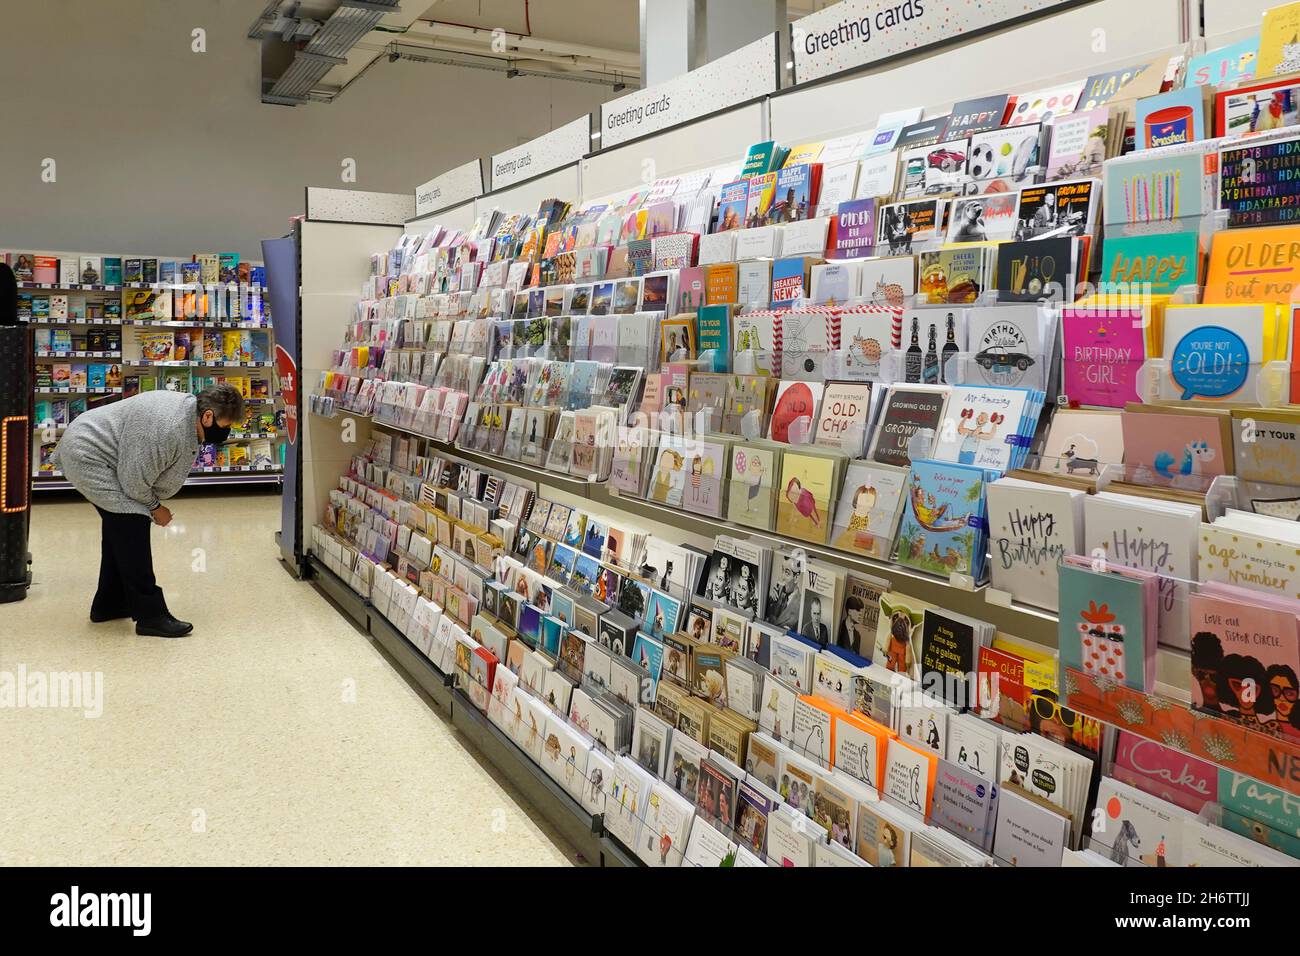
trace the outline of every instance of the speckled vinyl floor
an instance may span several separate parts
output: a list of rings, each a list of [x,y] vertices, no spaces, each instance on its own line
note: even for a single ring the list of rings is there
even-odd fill
[[[196,624],[193,635],[176,641],[136,636],[130,621],[91,625],[87,614],[98,573],[99,521],[91,506],[78,498],[37,503],[33,516],[34,584],[26,601],[0,606],[0,705],[4,680],[25,676],[29,687],[46,686],[53,671],[102,673],[101,716],[87,717],[95,702],[93,677],[78,708],[0,706],[0,865],[385,865],[566,865],[576,861],[574,850],[531,814],[528,806],[403,679],[381,653],[310,585],[296,581],[279,565],[272,535],[279,522],[279,498],[270,494],[186,493],[174,501],[175,529],[153,529],[155,567],[173,613]]]

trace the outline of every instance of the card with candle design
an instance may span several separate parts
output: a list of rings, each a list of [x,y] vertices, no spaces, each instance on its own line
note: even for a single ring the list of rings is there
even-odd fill
[[[1136,384],[1140,370],[1146,358],[1143,309],[1138,307],[1098,308],[1064,308],[1062,316],[1063,356],[1063,392],[1073,401],[1085,405],[1121,408],[1127,403],[1139,400]]]
[[[922,460],[912,462],[904,495],[899,527],[892,556],[894,562],[944,576],[956,573],[972,575],[978,582],[984,575],[986,537],[985,496],[986,473],[984,469],[946,462]]]
[[[891,550],[903,491],[908,474],[907,469],[861,461],[849,463],[834,520],[832,542],[836,548],[876,558],[887,558]]]
[[[1211,583],[1190,598],[1192,697],[1194,707],[1251,727],[1282,733],[1279,721],[1279,699],[1292,735],[1296,733],[1294,696],[1300,689],[1296,675],[1300,673],[1300,602],[1264,595],[1228,585]]]
[[[1207,156],[1198,152],[1179,151],[1166,155],[1142,152],[1105,163],[1104,218],[1107,226],[1136,223],[1173,222],[1202,216],[1214,210],[1215,204],[1213,169],[1207,167]]]

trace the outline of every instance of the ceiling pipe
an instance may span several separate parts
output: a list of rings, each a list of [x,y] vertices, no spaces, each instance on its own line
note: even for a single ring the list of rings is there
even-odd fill
[[[639,70],[640,63],[639,52],[523,35],[506,32],[505,35],[511,44],[519,49],[561,55],[579,56],[619,65],[624,68]],[[408,31],[407,36],[413,35],[475,41],[490,47],[494,36],[493,30],[481,27],[444,25],[420,19],[416,21]]]

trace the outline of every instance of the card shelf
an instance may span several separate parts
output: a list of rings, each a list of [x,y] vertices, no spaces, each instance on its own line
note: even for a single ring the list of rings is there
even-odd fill
[[[523,795],[535,809],[593,864],[605,866],[640,866],[638,861],[604,833],[601,817],[588,814],[544,769],[531,761],[503,731],[472,703],[466,691],[455,685],[453,676],[443,671],[377,610],[369,600],[362,597],[313,552],[307,554],[311,582],[361,628],[370,634],[387,655],[448,719]]]
[[[1279,788],[1300,798],[1300,741],[1270,735],[1193,709],[1189,703],[1161,693],[1145,693],[1088,675],[1072,668],[1063,668],[1063,698],[1070,709],[1136,735]]]
[[[434,438],[422,432],[396,424],[381,418],[350,413],[341,410],[343,415],[329,416],[339,420],[345,417],[362,418],[370,421],[374,425],[424,439],[449,454],[502,473],[541,484],[548,484],[580,497],[592,497],[599,485],[589,480],[553,472],[459,447],[453,443]]]

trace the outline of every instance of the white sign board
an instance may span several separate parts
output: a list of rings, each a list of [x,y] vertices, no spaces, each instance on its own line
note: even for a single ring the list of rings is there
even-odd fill
[[[591,148],[590,117],[585,114],[579,118],[529,142],[491,156],[491,187],[494,191],[579,161]]]
[[[1062,7],[1074,6],[1084,0],[963,0],[840,0],[791,24],[792,46],[796,83],[806,83],[901,54],[914,53],[965,34]]]
[[[694,119],[774,93],[777,86],[777,36],[773,34],[732,52],[702,67],[650,88],[641,90],[606,103],[601,106],[600,147],[606,148],[688,122]]]
[[[484,191],[481,163],[477,159],[453,169],[417,187],[415,194],[415,214],[417,218],[480,197]]]

